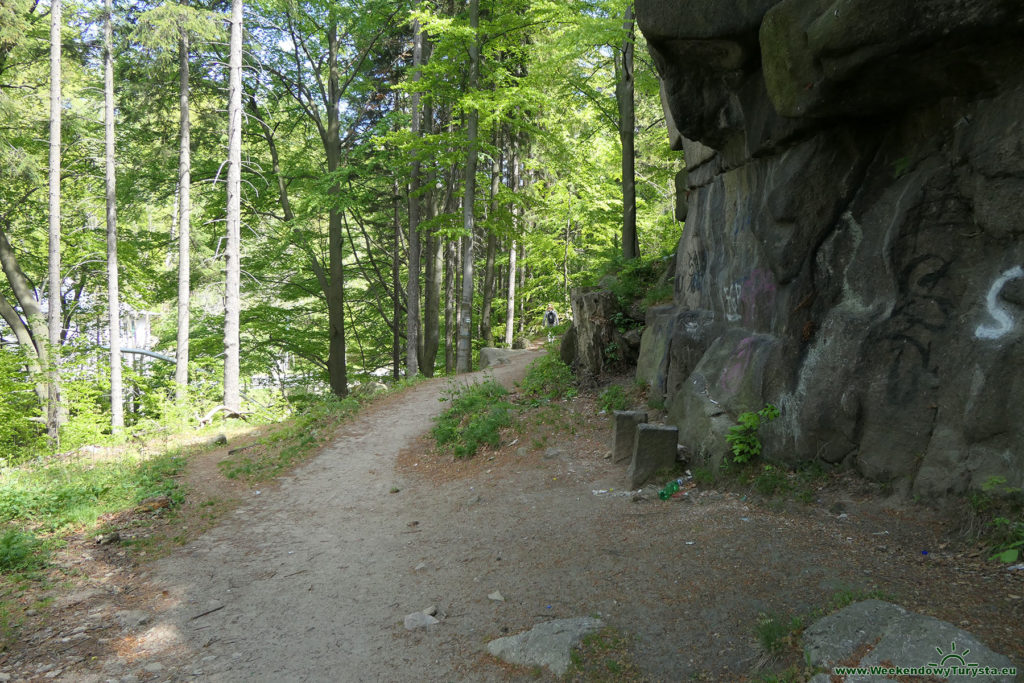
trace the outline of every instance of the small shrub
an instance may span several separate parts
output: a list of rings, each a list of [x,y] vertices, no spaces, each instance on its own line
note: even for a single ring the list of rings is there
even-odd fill
[[[786,491],[789,487],[789,481],[784,470],[766,463],[760,472],[754,477],[753,484],[755,489],[763,495],[768,496],[774,495],[778,492]]]
[[[626,393],[620,385],[611,385],[600,394],[598,399],[598,403],[601,409],[607,412],[611,412],[615,410],[625,410],[629,404],[629,399]]]
[[[731,448],[733,455],[733,461],[740,464],[746,463],[759,456],[762,450],[762,444],[758,436],[758,431],[762,423],[770,422],[779,416],[780,412],[774,405],[768,404],[758,412],[743,412],[738,419],[738,424],[730,428],[729,432],[725,437]]]
[[[8,529],[0,538],[0,572],[9,573],[38,569],[45,564],[45,555],[42,551],[40,542],[33,534],[17,529]]]
[[[511,411],[513,406],[504,398],[509,393],[493,379],[477,384],[471,384],[449,392],[446,398],[452,405],[437,418],[432,434],[439,446],[448,447],[457,459],[472,457],[482,445],[486,444],[496,448],[500,443],[500,429],[512,423]]]
[[[755,629],[755,633],[758,641],[764,651],[769,654],[776,655],[782,652],[795,641],[795,639],[803,629],[803,620],[796,616],[787,619],[778,615],[770,614],[761,614],[758,619]]]
[[[577,393],[574,376],[571,370],[559,357],[556,353],[550,352],[531,363],[528,368],[525,375],[518,385],[521,394],[534,405],[547,401],[574,397]]]

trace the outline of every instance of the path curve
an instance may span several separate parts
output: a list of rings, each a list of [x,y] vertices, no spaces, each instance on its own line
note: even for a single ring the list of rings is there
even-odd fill
[[[407,494],[391,495],[392,488],[406,487],[393,470],[397,455],[430,427],[432,418],[445,407],[438,399],[452,380],[436,379],[422,383],[343,426],[336,441],[273,489],[256,495],[229,519],[155,567],[151,578],[164,592],[166,611],[159,613],[139,639],[138,655],[165,672],[175,671],[180,680],[253,681],[409,681],[462,679],[456,660],[438,657],[438,639],[405,633],[402,616],[428,607],[424,583],[427,572],[414,570],[419,523],[428,524],[449,501],[410,500]],[[529,353],[496,368],[458,378],[461,383],[491,376],[510,387],[537,354]]]

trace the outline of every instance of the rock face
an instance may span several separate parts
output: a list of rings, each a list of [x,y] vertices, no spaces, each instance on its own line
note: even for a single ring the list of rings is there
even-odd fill
[[[951,681],[973,680],[969,671],[947,675],[944,669],[948,667],[966,668],[970,666],[992,669],[1009,669],[1014,666],[1010,659],[991,650],[971,634],[947,622],[908,611],[898,605],[878,600],[866,600],[849,606],[816,622],[806,629],[803,638],[804,649],[808,663],[828,670],[835,666],[865,666],[880,665],[913,668],[926,667],[944,670],[935,674]],[[984,680],[1011,682],[1015,676],[997,674],[992,676],[984,676]],[[849,681],[869,681],[877,678],[866,677],[849,677]]]
[[[682,441],[706,460],[717,463],[726,452],[724,434],[738,413],[775,403],[783,416],[761,431],[767,457],[853,465],[866,476],[924,496],[961,492],[998,475],[1017,488],[1024,484],[1024,422],[1015,417],[1024,395],[1024,201],[1024,4],[1002,0],[689,0],[636,0],[636,13],[662,77],[671,138],[684,152],[687,168],[677,179],[687,223],[677,251],[674,305],[651,310],[640,353],[638,375],[664,396]]]
[[[573,290],[571,298],[574,320],[574,325],[565,339],[570,339],[576,348],[567,350],[564,342],[561,351],[562,358],[571,357],[575,362],[577,373],[585,378],[593,378],[606,373],[612,373],[636,362],[641,340],[633,337],[629,332],[618,329],[621,322],[629,319],[629,314],[623,311],[614,293],[608,290],[597,290],[591,291]]]

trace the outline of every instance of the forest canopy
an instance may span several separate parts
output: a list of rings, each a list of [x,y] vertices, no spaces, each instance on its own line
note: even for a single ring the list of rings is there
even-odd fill
[[[193,420],[221,404],[230,413],[291,406],[309,394],[345,392],[370,378],[470,370],[479,347],[508,345],[537,331],[547,305],[568,313],[571,289],[591,284],[629,259],[658,260],[673,251],[682,227],[673,217],[673,177],[683,160],[667,148],[656,74],[624,0],[445,0],[410,2],[367,0],[132,1],[14,0],[0,4],[0,388],[0,457],[13,461],[59,447],[72,447],[164,419]]]

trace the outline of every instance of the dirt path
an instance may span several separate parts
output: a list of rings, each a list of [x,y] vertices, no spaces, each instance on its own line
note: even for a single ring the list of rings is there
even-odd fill
[[[961,625],[1020,664],[1024,662],[1024,572],[1010,572],[979,560],[971,547],[948,537],[949,520],[848,487],[822,491],[811,507],[777,501],[755,504],[740,493],[692,492],[678,501],[633,500],[623,487],[624,470],[606,459],[612,430],[589,396],[528,414],[520,431],[500,448],[459,464],[429,453],[424,437],[447,382],[438,379],[384,400],[343,428],[334,444],[269,490],[245,492],[250,499],[218,526],[169,557],[151,565],[122,589],[122,603],[133,596],[135,612],[112,614],[116,606],[90,605],[84,635],[105,633],[94,656],[55,664],[58,681],[489,681],[549,679],[549,674],[505,667],[482,654],[485,642],[556,617],[597,616],[632,640],[628,652],[649,681],[743,681],[762,656],[753,630],[761,613],[801,614],[826,605],[840,592],[881,591],[907,607]],[[435,605],[441,624],[407,632],[403,616]],[[506,384],[521,375],[532,354],[492,373]],[[66,633],[51,632],[41,643],[75,642],[75,630],[65,621]],[[43,670],[28,680],[48,680]],[[487,598],[498,590],[504,601]]]

